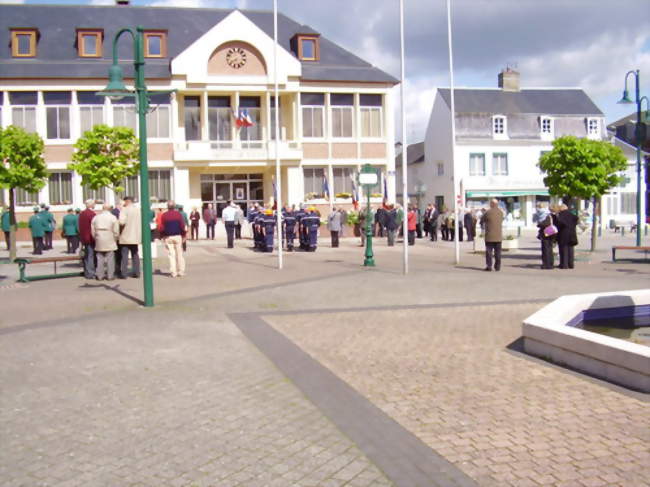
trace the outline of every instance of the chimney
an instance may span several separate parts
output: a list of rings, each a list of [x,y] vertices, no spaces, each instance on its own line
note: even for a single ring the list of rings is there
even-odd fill
[[[130,4],[130,0],[116,0],[116,5],[121,6],[128,6]]]
[[[498,87],[505,91],[510,91],[515,92],[520,91],[520,76],[519,72],[515,71],[508,67],[499,73],[498,78]]]

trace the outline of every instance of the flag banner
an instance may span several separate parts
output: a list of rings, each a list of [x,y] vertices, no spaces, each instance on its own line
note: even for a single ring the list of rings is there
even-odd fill
[[[357,177],[356,175],[352,174],[350,176],[352,184],[352,203],[355,210],[358,210],[359,204],[359,198],[358,189],[355,178]]]
[[[275,210],[277,210],[277,189],[275,179],[275,177],[272,177],[273,193],[273,205],[272,209]]]
[[[325,175],[323,175],[322,184],[322,192],[325,199],[329,200],[330,196],[328,181]]]
[[[235,123],[237,128],[245,127],[249,127],[255,125],[255,124],[247,109],[241,109],[237,112],[233,111],[233,116],[235,119]]]
[[[384,208],[386,208],[388,203],[388,198],[387,181],[387,177],[385,173],[383,173],[383,203]]]

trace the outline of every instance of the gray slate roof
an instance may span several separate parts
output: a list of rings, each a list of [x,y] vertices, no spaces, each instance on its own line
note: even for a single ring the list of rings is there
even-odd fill
[[[603,112],[598,108],[582,89],[559,88],[537,89],[523,89],[517,92],[504,91],[500,89],[472,89],[460,88],[455,90],[455,112],[461,113],[518,114],[561,115],[583,115],[603,116]],[[446,104],[450,107],[450,89],[438,89]]]
[[[424,142],[417,143],[408,145],[407,158],[407,165],[423,162],[425,157],[424,150]],[[396,165],[401,165],[402,157],[403,152],[396,156]]]
[[[112,42],[119,27],[143,25],[147,29],[168,30],[168,57],[161,59],[146,59],[145,71],[147,78],[170,78],[170,61],[216,24],[233,11],[228,9],[171,8],[161,7],[54,5],[0,5],[0,31],[6,40],[0,43],[0,78],[107,78],[107,69],[111,62]],[[303,80],[397,83],[395,78],[373,66],[322,36],[320,40],[320,60],[316,62],[303,61]],[[10,43],[10,28],[37,28],[40,35],[36,58],[12,58]],[[76,44],[76,28],[95,28],[104,30],[103,59],[78,58]],[[279,43],[285,49],[291,53],[290,40],[297,33],[317,33],[311,27],[300,24],[279,13],[278,18]],[[271,37],[273,37],[273,12],[241,10],[243,14]],[[130,39],[121,38],[118,47],[120,61],[128,78],[132,76],[133,43]]]

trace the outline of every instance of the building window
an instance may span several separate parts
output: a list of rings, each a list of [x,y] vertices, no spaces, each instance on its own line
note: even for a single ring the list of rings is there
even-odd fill
[[[125,98],[124,99],[112,102],[113,114],[113,127],[124,127],[131,128],[135,133],[137,130],[137,119],[136,108],[133,99]]]
[[[230,96],[208,96],[208,112],[209,136],[211,141],[232,141],[232,122],[231,101]]]
[[[37,92],[10,92],[9,95],[10,104],[12,105],[12,125],[23,128],[26,132],[35,133],[36,131],[36,116]]]
[[[508,159],[506,153],[493,153],[493,175],[508,176]]]
[[[325,173],[325,168],[317,168],[303,167],[305,199],[322,198],[324,194],[323,189],[323,185]]]
[[[138,175],[134,175],[126,178],[121,181],[120,184],[125,190],[120,192],[115,192],[116,199],[122,199],[127,196],[133,197],[135,201],[139,201],[139,180]]]
[[[185,139],[189,141],[197,140],[201,140],[201,135],[200,112],[201,109],[199,96],[184,96],[184,119]]]
[[[101,188],[94,190],[89,187],[84,185],[82,188],[83,200],[85,201],[89,199],[93,199],[97,203],[102,203],[106,201],[106,188]]]
[[[352,168],[333,168],[333,194],[342,193],[346,193],[351,194],[353,190],[352,185],[352,178],[354,173]]]
[[[38,204],[39,197],[38,193],[29,193],[23,189],[19,188],[15,188],[14,193],[17,206],[33,206]]]
[[[469,159],[469,176],[485,176],[486,173],[485,168],[485,154],[481,153],[471,153]]]
[[[361,124],[361,136],[365,138],[378,138],[382,137],[383,131],[382,122],[383,118],[382,113],[382,95],[365,94],[361,94],[359,99]]]
[[[541,134],[542,138],[548,139],[553,137],[553,120],[548,117],[542,117],[540,120],[540,126]]]
[[[308,138],[320,138],[324,137],[325,114],[324,105],[325,96],[321,93],[301,93],[302,120],[303,128],[303,137]]]
[[[147,138],[170,138],[170,115],[171,111],[170,98],[169,94],[150,95],[150,105],[151,111],[146,115],[147,131]]]
[[[507,131],[506,126],[506,117],[502,116],[493,116],[493,133],[494,137],[498,138],[502,138],[506,136]]]
[[[67,205],[72,204],[72,173],[68,172],[52,172],[49,176],[48,184],[49,194],[49,203],[52,205]]]
[[[437,163],[437,176],[443,176],[444,174],[444,163]]]
[[[163,201],[167,201],[171,199],[171,170],[167,169],[163,170],[148,170],[149,184],[149,190],[151,200]]]
[[[77,41],[78,55],[81,57],[102,57],[102,47],[103,31],[92,29],[77,29]]]
[[[44,92],[43,94],[46,107],[46,130],[47,139],[55,140],[58,139],[70,139],[70,114],[71,92]]]
[[[78,92],[77,97],[80,114],[80,130],[81,134],[91,130],[96,126],[104,123],[104,97],[99,96],[94,92]]]
[[[596,118],[588,118],[587,123],[588,137],[593,138],[598,138],[600,135],[600,124],[598,119]]]
[[[166,41],[167,33],[164,31],[150,31],[144,33],[144,56],[150,58],[161,58],[166,57]]]
[[[332,137],[339,138],[349,138],[353,137],[353,94],[331,94],[330,99],[332,127]]]
[[[260,97],[254,96],[247,96],[239,98],[239,111],[245,110],[253,123],[253,126],[243,127],[240,130],[240,139],[242,142],[257,141],[261,140],[261,126],[260,122],[261,118],[261,104]]]
[[[36,57],[37,29],[15,29],[11,31],[11,48],[13,57]]]
[[[315,35],[297,35],[297,50],[298,58],[302,61],[319,61],[319,37]]]
[[[637,194],[630,192],[622,192],[620,194],[621,210],[621,214],[637,214]]]

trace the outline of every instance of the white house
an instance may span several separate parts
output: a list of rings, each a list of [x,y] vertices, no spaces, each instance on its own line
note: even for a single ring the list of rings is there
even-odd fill
[[[532,216],[537,202],[548,202],[550,198],[537,164],[541,154],[552,149],[552,142],[556,137],[571,135],[602,140],[606,138],[603,114],[581,88],[546,88],[520,89],[519,73],[508,68],[498,75],[498,88],[455,88],[455,119],[456,141],[454,151],[451,134],[451,90],[438,88],[424,141],[425,170],[420,170],[420,179],[427,185],[425,200],[452,207],[455,196],[460,198],[461,204],[470,207],[486,207],[490,198],[498,198],[507,212],[507,219],[515,224],[533,226]],[[409,193],[415,188],[409,184]]]

